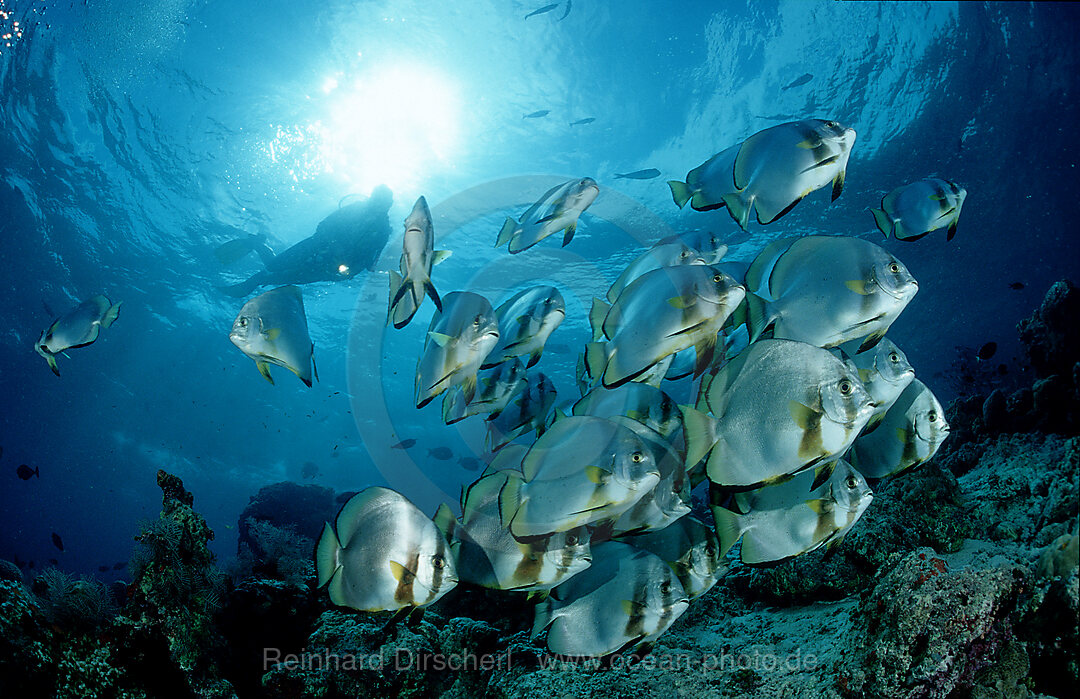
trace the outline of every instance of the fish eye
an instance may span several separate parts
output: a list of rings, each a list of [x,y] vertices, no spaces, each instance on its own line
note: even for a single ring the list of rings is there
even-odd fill
[[[575,535],[568,535],[566,538],[566,544],[569,546],[573,546],[577,545],[578,541],[578,537]]]
[[[838,126],[837,122],[829,120],[831,121],[825,121],[825,126],[829,128],[835,128]]]
[[[639,451],[631,453],[631,460],[635,463],[639,463],[643,461],[645,457],[643,453]]]
[[[846,480],[845,479],[845,484],[848,489],[854,490],[858,485],[858,480],[853,476],[848,476]]]
[[[853,391],[854,387],[851,381],[844,379],[839,384],[839,389],[842,395],[846,396],[850,395]]]
[[[666,595],[670,592],[671,588],[670,581],[665,581],[661,583],[659,588],[661,593]]]
[[[713,276],[713,280],[715,283],[719,283],[723,281],[723,277],[721,274],[717,274]]]
[[[241,327],[246,327],[248,324],[248,320],[246,317],[242,317],[239,319],[239,323]]]
[[[432,557],[431,561],[434,568],[440,570],[444,568],[446,563],[444,557],[440,555],[436,555]]]
[[[928,415],[928,420],[932,423],[937,421],[937,416],[938,418],[936,411],[930,411]]]
[[[899,362],[900,360],[899,356],[897,353],[893,352],[889,354],[889,361],[894,364]]]
[[[892,262],[889,266],[889,271],[894,274],[900,274],[900,265],[896,262]]]
[[[477,315],[478,316],[475,316],[472,322],[474,327],[478,327],[480,325],[481,321],[481,316]]]

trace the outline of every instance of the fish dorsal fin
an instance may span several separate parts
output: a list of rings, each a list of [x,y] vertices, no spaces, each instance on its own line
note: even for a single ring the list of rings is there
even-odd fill
[[[831,477],[835,469],[836,461],[832,461],[815,467],[815,477],[810,488],[811,491],[815,490],[826,483]]]
[[[471,519],[470,515],[477,509],[475,503],[481,501],[497,501],[498,495],[512,473],[508,471],[498,471],[482,477],[468,486],[463,495],[462,504],[462,520],[466,522]]]
[[[453,541],[456,533],[457,526],[457,522],[448,504],[444,502],[440,504],[433,518],[433,522],[449,543]]]
[[[449,344],[455,339],[454,336],[443,333],[433,332],[435,331],[429,331],[428,335],[431,340],[441,347],[445,348]]]

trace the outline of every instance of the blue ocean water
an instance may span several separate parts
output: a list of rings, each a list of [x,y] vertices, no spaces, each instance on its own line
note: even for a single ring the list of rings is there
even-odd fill
[[[420,194],[432,205],[439,248],[454,250],[434,276],[439,292],[472,289],[497,304],[525,286],[546,282],[562,289],[569,310],[538,368],[553,377],[561,399],[576,398],[575,355],[588,336],[588,306],[639,252],[671,231],[713,230],[731,244],[728,259],[748,263],[771,239],[815,233],[862,235],[880,243],[868,209],[898,185],[934,175],[965,185],[968,196],[954,241],[938,232],[916,242],[886,241],[920,281],[920,292],[889,333],[943,402],[957,394],[957,351],[995,341],[1006,381],[1024,368],[1015,328],[1057,278],[1077,278],[1080,257],[1072,229],[1076,214],[1078,8],[1051,4],[765,2],[607,3],[579,0],[525,19],[541,2],[208,2],[201,0],[50,2],[0,0],[0,353],[0,556],[87,574],[129,557],[138,522],[159,511],[158,468],[181,476],[217,535],[213,548],[221,559],[234,554],[238,513],[260,486],[284,480],[316,483],[344,491],[381,483],[402,491],[428,513],[476,476],[456,461],[482,452],[483,426],[477,417],[447,428],[435,403],[421,411],[412,407],[413,377],[432,305],[400,332],[386,326],[387,274],[399,257],[403,219]],[[392,234],[375,270],[345,282],[308,284],[303,291],[320,379],[311,389],[281,370],[271,386],[227,339],[241,302],[219,289],[259,270],[256,256],[226,268],[212,254],[216,246],[246,234],[265,234],[278,252],[306,237],[347,198],[366,195],[379,183],[393,189]],[[840,120],[858,132],[841,198],[816,191],[780,221],[741,232],[726,211],[678,210],[666,185],[713,154],[770,125],[811,117]],[[505,216],[518,215],[553,182],[589,175],[603,188],[566,249],[554,237],[515,257],[492,246]],[[32,346],[56,315],[99,292],[123,303],[120,319],[92,345],[60,358],[57,379]],[[647,167],[662,171],[654,180],[614,178]],[[39,469],[40,477],[19,479],[19,464]],[[427,454],[439,445],[452,448],[449,461]],[[418,440],[409,452],[390,448],[405,437]]]

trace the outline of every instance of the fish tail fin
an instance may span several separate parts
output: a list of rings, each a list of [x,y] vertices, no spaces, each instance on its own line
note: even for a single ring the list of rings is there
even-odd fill
[[[891,233],[895,234],[895,223],[883,209],[873,208],[869,208],[874,217],[876,226],[883,234],[886,240]]]
[[[553,621],[553,614],[554,604],[550,597],[546,597],[537,603],[534,609],[534,621],[530,633],[530,640],[535,638],[541,634]]]
[[[341,567],[339,555],[342,549],[337,537],[331,525],[327,522],[316,546],[316,564],[318,579],[318,588],[326,585]]]
[[[775,318],[768,315],[768,307],[765,301],[755,294],[747,293],[745,297],[746,309],[746,322],[750,343],[755,341],[775,322]]]
[[[671,191],[672,197],[674,202],[681,210],[692,197],[693,193],[687,183],[675,180],[670,180],[667,183]]]
[[[592,330],[592,339],[595,343],[603,338],[603,323],[610,309],[610,304],[598,297],[594,297],[589,314],[589,320]]]
[[[122,300],[111,306],[106,312],[100,322],[101,327],[105,328],[109,328],[119,315],[120,306],[122,303]]]
[[[733,218],[744,231],[748,230],[749,217],[752,206],[752,202],[744,202],[739,193],[728,193],[722,195],[722,199]]]
[[[720,541],[720,557],[724,556],[738,541],[744,532],[740,515],[733,512],[722,506],[714,505],[712,509],[716,532]]]
[[[508,243],[511,239],[517,227],[517,223],[513,218],[507,217],[498,235],[495,247],[500,247]]]
[[[455,389],[445,392],[442,404],[442,416],[444,423],[448,425],[453,424],[467,417],[467,403],[464,399],[463,392]]]
[[[508,475],[507,479],[500,490],[498,498],[498,502],[500,518],[502,525],[509,528],[521,505],[520,492],[520,487],[524,481],[523,477],[511,471]]]
[[[602,342],[591,342],[586,345],[584,357],[584,367],[585,371],[594,381],[600,378],[603,374],[607,367],[608,359],[606,344]]]
[[[718,420],[704,412],[688,405],[680,406],[683,417],[683,428],[686,447],[685,462],[688,468],[694,466],[707,456],[718,440],[717,428]]]

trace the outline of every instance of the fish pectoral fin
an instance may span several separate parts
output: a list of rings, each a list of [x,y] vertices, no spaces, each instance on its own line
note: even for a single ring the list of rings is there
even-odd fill
[[[873,286],[873,282],[869,282],[865,280],[856,279],[854,280],[849,280],[845,282],[845,286],[851,291],[860,295],[869,295]]]
[[[697,295],[691,295],[687,296],[677,296],[667,299],[667,303],[671,306],[677,309],[684,310],[693,307],[697,302]]]
[[[822,499],[805,500],[804,503],[816,514],[821,515],[830,513],[832,510],[832,505],[828,500]]]
[[[507,217],[498,235],[495,247],[500,247],[510,242],[518,226],[517,221],[510,217]]]
[[[449,250],[434,250],[432,257],[432,266],[438,265],[447,259],[452,255],[453,251]]]
[[[947,241],[951,241],[956,234],[958,222],[958,218],[955,218],[951,224],[948,229],[947,236]]]
[[[280,337],[281,333],[281,328],[270,328],[263,330],[262,334],[268,341],[273,342]]]
[[[909,433],[906,429],[902,428],[896,428],[895,435],[899,442],[905,446],[908,442],[910,437]]]
[[[441,347],[445,348],[449,344],[455,339],[454,336],[442,333],[431,331],[429,331],[428,335],[430,339]]]
[[[788,404],[790,414],[796,424],[800,429],[805,430],[810,429],[812,423],[817,423],[818,412],[811,408],[795,400],[791,400]]]
[[[831,201],[835,201],[842,193],[846,175],[846,169],[841,169],[834,178],[831,196]]]
[[[863,352],[872,348],[878,344],[884,337],[889,328],[887,327],[873,333],[865,337],[857,352]]]
[[[609,472],[597,466],[586,466],[584,470],[586,477],[595,484],[602,485],[608,481],[611,475]]]
[[[59,378],[60,374],[54,355],[48,353],[45,357],[50,368],[53,373]]]
[[[574,221],[567,226],[564,230],[564,233],[562,245],[564,247],[568,245],[572,240],[576,232],[577,222],[578,221]]]
[[[642,603],[637,601],[624,599],[620,602],[620,606],[624,614],[628,616],[635,616],[639,614],[639,610],[646,606]]]
[[[256,366],[262,376],[270,383],[274,386],[274,381],[269,371],[269,366],[267,362],[263,361],[256,361]]]
[[[399,582],[407,582],[415,578],[415,573],[396,561],[390,559],[389,564],[392,576]]]

